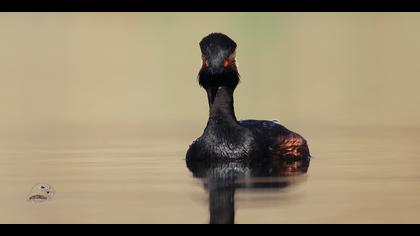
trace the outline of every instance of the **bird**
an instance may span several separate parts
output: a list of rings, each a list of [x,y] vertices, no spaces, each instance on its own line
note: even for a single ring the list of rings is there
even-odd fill
[[[241,80],[236,61],[236,55],[237,43],[228,36],[222,33],[211,33],[203,38],[199,43],[201,53],[202,65],[198,75],[198,84],[206,91],[209,107],[209,117],[205,128],[202,135],[190,145],[186,154],[186,158],[187,162],[196,161],[221,162],[247,161],[252,162],[264,159],[295,161],[300,161],[311,157],[307,141],[299,134],[288,129],[275,120],[237,120],[234,108],[234,92]]]
[[[53,187],[47,184],[36,184],[32,189],[29,195],[28,196],[27,200],[33,203],[40,203],[51,200],[55,194],[55,191]]]

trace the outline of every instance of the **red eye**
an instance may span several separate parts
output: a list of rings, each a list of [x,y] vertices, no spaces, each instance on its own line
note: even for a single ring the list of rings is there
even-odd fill
[[[224,62],[224,68],[227,68],[229,66],[229,62],[230,61],[226,60]]]
[[[205,68],[209,67],[209,63],[208,60],[203,60],[203,63],[204,67],[207,67]]]

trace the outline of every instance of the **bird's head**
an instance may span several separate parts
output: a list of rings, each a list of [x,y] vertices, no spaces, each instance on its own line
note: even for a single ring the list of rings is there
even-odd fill
[[[199,74],[199,84],[206,89],[213,87],[227,87],[235,89],[239,81],[239,75],[236,63],[236,50],[237,44],[229,37],[221,33],[213,33],[201,39],[200,45],[202,56],[202,67]]]

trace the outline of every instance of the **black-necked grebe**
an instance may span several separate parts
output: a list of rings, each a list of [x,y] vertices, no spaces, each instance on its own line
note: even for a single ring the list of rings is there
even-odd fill
[[[237,44],[227,36],[221,33],[213,33],[203,38],[200,44],[203,63],[198,76],[199,83],[207,92],[210,109],[210,113],[207,125],[202,136],[195,141],[190,147],[187,153],[187,161],[193,161],[212,160],[216,161],[249,160],[257,160],[263,158],[273,158],[278,159],[291,160],[310,157],[309,151],[306,140],[298,134],[291,131],[274,121],[249,120],[239,121],[236,119],[233,102],[233,94],[240,80],[239,73],[236,64],[235,57]]]

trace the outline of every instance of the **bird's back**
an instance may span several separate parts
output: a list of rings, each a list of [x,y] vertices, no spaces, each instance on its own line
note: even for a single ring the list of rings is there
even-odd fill
[[[305,158],[310,157],[309,149],[306,141],[303,137],[296,133],[289,130],[285,127],[280,124],[276,121],[256,120],[240,120],[240,125],[249,129],[255,136],[260,145],[263,146],[269,156],[273,158],[292,159],[301,158]]]

